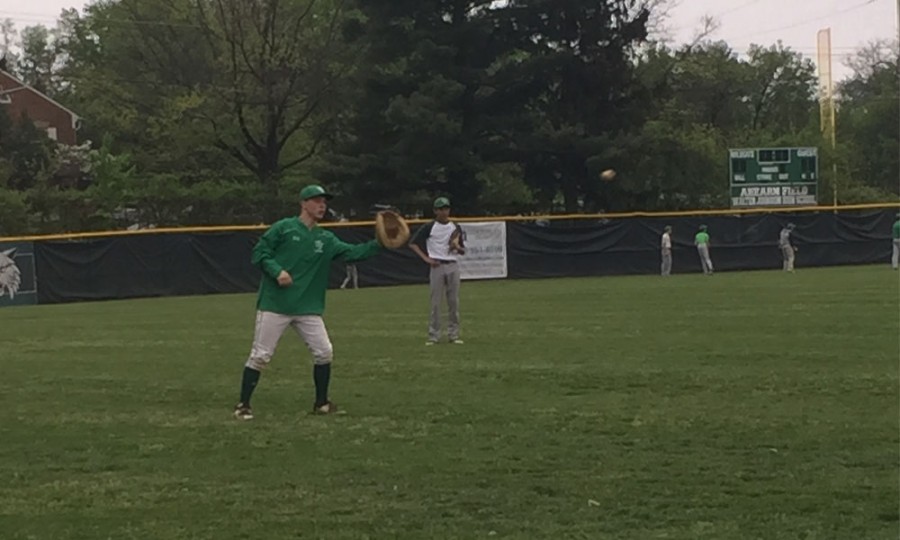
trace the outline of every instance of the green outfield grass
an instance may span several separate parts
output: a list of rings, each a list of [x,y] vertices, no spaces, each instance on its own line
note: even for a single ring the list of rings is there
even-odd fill
[[[900,309],[898,273],[882,266],[727,274],[463,283],[463,344],[425,348],[428,288],[417,286],[330,292],[326,319],[337,354],[331,394],[346,412],[332,417],[312,416],[311,359],[295,334],[286,334],[254,397],[255,421],[240,423],[230,418],[253,329],[254,295],[224,295],[0,309],[0,537],[51,539],[350,539],[539,538],[627,539],[896,539],[898,535],[898,465],[900,442],[898,378]]]

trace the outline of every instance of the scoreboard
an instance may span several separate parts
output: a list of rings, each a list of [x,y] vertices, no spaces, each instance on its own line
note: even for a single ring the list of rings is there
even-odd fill
[[[731,207],[784,206],[817,205],[818,167],[818,150],[815,146],[801,148],[769,148],[729,149],[729,171]]]

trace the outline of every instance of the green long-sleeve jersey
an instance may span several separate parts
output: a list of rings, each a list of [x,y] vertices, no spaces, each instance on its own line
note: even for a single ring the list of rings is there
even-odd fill
[[[331,232],[316,225],[309,229],[297,216],[278,221],[267,230],[253,249],[251,262],[259,267],[263,273],[258,294],[257,309],[287,315],[320,315],[324,312],[325,298],[332,259],[339,258],[351,262],[364,260],[380,252],[381,246],[374,240],[360,244],[349,244],[340,240]],[[291,275],[293,282],[289,287],[280,287],[276,278],[283,269]]]

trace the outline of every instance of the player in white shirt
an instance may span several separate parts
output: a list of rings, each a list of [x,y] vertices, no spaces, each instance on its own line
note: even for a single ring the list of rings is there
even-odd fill
[[[798,249],[791,243],[791,235],[795,228],[794,223],[788,223],[780,232],[778,245],[782,253],[783,261],[783,270],[789,272],[794,272],[794,267],[795,253]]]
[[[661,239],[661,257],[662,261],[661,266],[661,276],[668,276],[671,274],[672,264],[672,248],[671,237],[672,227],[667,225],[664,229]]]
[[[446,296],[448,307],[448,325],[447,332],[450,343],[462,344],[460,337],[459,299],[460,271],[457,258],[465,253],[464,236],[461,227],[450,220],[450,201],[445,197],[438,197],[434,202],[435,220],[420,227],[410,239],[410,248],[426,263],[431,267],[430,274],[431,308],[427,345],[432,345],[439,342],[441,333],[441,310],[444,296]]]

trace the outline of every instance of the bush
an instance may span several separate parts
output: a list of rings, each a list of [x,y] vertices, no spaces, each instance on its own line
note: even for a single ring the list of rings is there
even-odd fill
[[[95,200],[90,197],[90,192],[74,190],[67,190],[40,185],[25,192],[25,197],[31,214],[34,227],[40,234],[78,232],[107,229],[111,227],[113,223],[101,213]]]
[[[31,232],[29,214],[29,206],[23,193],[12,190],[0,188],[0,236],[10,236],[27,234]]]
[[[185,218],[186,222],[195,225],[220,225],[260,223],[264,221],[265,191],[259,183],[243,183],[232,181],[204,181],[193,185],[187,190],[186,195],[189,201],[188,212]]]
[[[888,193],[871,185],[855,183],[845,186],[839,186],[838,194],[839,204],[845,205],[850,204],[881,203],[888,201],[895,200],[896,196]],[[819,201],[821,205],[823,202],[832,200],[832,191],[824,192],[820,192]]]

